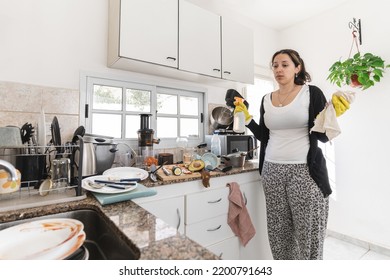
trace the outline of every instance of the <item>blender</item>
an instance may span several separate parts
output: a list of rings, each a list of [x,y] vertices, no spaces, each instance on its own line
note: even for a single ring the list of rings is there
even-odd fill
[[[153,149],[153,144],[159,144],[160,140],[161,139],[155,139],[153,138],[154,134],[154,130],[150,128],[149,127],[149,123],[151,114],[140,114],[140,128],[138,131],[138,154],[144,156],[145,158],[148,157],[152,157],[154,156]]]

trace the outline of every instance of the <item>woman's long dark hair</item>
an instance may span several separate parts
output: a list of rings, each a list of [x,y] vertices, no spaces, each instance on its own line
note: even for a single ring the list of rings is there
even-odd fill
[[[272,57],[271,64],[273,63],[275,57],[280,54],[287,54],[291,59],[296,67],[301,64],[301,69],[299,73],[295,76],[294,83],[298,85],[302,85],[306,83],[311,81],[311,77],[309,73],[306,70],[304,62],[297,51],[290,49],[283,49],[281,50],[276,52]]]

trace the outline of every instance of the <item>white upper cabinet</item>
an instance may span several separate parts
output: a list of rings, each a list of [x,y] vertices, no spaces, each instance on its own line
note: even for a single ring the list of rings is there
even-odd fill
[[[116,9],[119,13],[119,18],[111,17],[110,20],[119,19],[117,30],[109,30],[116,35],[110,34],[112,36],[118,36],[118,44],[112,46],[114,52],[116,51],[116,57],[121,58],[128,58],[177,68],[178,64],[178,0],[111,0],[109,5],[119,5]]]
[[[197,6],[184,0],[179,1],[179,69],[219,78],[221,78],[221,65],[220,16]]]
[[[152,74],[193,81],[198,81],[199,76],[192,73],[201,74],[206,81],[216,81],[208,77],[223,79],[237,82],[253,84],[254,61],[253,56],[253,35],[251,30],[234,22],[184,0],[109,0],[108,60],[108,67]]]
[[[222,78],[224,79],[253,84],[254,82],[254,60],[253,37],[253,31],[229,19],[222,17]]]

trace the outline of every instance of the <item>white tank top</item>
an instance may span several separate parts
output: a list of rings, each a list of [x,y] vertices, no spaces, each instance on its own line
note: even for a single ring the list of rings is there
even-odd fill
[[[308,85],[303,85],[300,91],[291,103],[283,107],[277,107],[272,104],[271,99],[271,93],[267,94],[264,100],[264,108],[265,110],[264,119],[266,127],[270,130],[270,137],[266,148],[265,159],[267,161],[277,163],[306,163],[309,146],[308,121],[310,95]]]

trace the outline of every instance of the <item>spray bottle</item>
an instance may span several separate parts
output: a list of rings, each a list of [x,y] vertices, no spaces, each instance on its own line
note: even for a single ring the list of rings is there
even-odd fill
[[[242,112],[236,112],[234,115],[233,127],[233,131],[237,133],[244,133],[245,131],[245,114]],[[244,102],[244,99],[239,97],[234,97],[235,101],[238,102]]]

